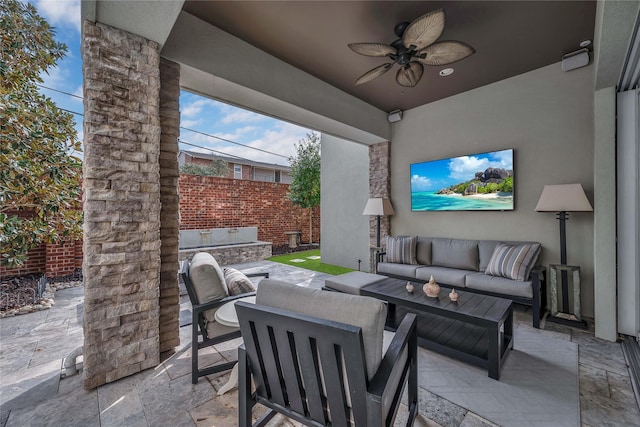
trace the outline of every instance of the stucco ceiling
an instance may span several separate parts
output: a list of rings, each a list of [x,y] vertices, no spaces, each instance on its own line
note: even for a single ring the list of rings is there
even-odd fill
[[[236,36],[286,62],[348,93],[385,111],[397,109],[405,110],[482,86],[560,61],[564,54],[578,50],[580,41],[593,40],[596,5],[594,1],[332,1],[186,1],[184,10]],[[388,44],[396,39],[393,29],[398,22],[409,21],[437,8],[444,8],[446,15],[446,27],[440,40],[462,40],[476,48],[476,54],[450,66],[456,71],[449,77],[439,77],[438,72],[447,66],[436,67],[426,66],[422,80],[413,88],[400,87],[395,80],[395,69],[376,79],[357,87],[353,82],[366,71],[385,62],[385,58],[364,57],[353,52],[346,45],[355,42],[378,42]]]

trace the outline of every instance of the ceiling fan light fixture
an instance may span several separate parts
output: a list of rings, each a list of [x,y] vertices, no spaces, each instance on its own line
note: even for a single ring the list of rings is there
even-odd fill
[[[399,38],[389,45],[378,43],[356,43],[348,44],[349,48],[359,54],[372,57],[386,57],[393,61],[373,68],[358,78],[354,84],[359,85],[370,81],[380,76],[389,70],[395,64],[400,66],[395,78],[399,85],[406,87],[413,87],[417,85],[423,75],[424,69],[423,65],[434,66],[443,66],[459,61],[475,53],[475,49],[466,43],[454,40],[438,41],[444,30],[446,19],[444,9],[439,9],[421,16],[410,23],[402,22],[395,26],[394,31]],[[449,71],[441,71],[441,76],[452,74],[453,70]]]
[[[450,75],[453,74],[454,70],[453,68],[446,68],[441,70],[440,69],[439,74],[440,76],[445,77]]]

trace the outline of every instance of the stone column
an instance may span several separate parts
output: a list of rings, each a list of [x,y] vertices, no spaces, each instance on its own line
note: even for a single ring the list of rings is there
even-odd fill
[[[391,194],[390,169],[390,143],[389,141],[369,146],[369,156],[370,160],[369,167],[369,174],[370,198],[382,197],[385,198],[390,198]],[[390,217],[381,217],[380,231],[381,239],[381,246],[385,248],[385,237],[390,234]],[[370,219],[370,247],[375,247],[376,243],[377,225],[377,218],[372,216]],[[374,251],[371,251],[370,268],[370,272],[375,272],[375,266]]]
[[[160,352],[173,352],[174,348],[180,344],[179,331],[179,312],[180,308],[178,279],[179,213],[178,182],[179,176],[178,153],[178,141],[180,121],[179,105],[180,87],[179,83],[180,73],[180,65],[164,59],[160,59],[160,107],[159,111],[161,131],[159,164],[160,168],[160,198],[161,202],[160,221],[161,248],[160,287],[160,307],[159,330]]]
[[[160,141],[159,98],[159,44],[138,36],[99,23],[83,22],[84,120],[84,251],[83,266],[85,291],[84,308],[84,388],[90,389],[157,365],[159,361],[160,187],[159,163]]]

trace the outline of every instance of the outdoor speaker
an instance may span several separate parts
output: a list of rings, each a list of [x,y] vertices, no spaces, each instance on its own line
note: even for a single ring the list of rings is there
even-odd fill
[[[589,64],[589,49],[584,48],[577,51],[566,54],[562,58],[561,68],[564,72],[583,67]]]
[[[403,112],[400,110],[394,110],[390,112],[388,116],[388,120],[390,123],[394,123],[402,120]]]

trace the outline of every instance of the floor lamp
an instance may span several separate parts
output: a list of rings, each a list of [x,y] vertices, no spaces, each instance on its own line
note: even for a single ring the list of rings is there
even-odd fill
[[[539,212],[556,212],[559,221],[560,233],[560,259],[561,265],[560,276],[561,280],[562,308],[568,316],[573,313],[568,313],[569,301],[568,276],[567,264],[566,243],[566,221],[569,216],[569,212],[586,211],[594,211],[586,196],[583,188],[581,184],[565,184],[563,185],[545,185],[535,210]],[[573,320],[563,317],[550,316],[546,319],[553,322],[567,324],[585,328],[587,324],[579,319]]]
[[[381,247],[380,236],[380,228],[381,216],[386,216],[394,214],[394,210],[392,205],[389,199],[385,198],[369,198],[362,214],[371,216],[373,215],[377,216],[377,234],[376,247],[379,248]]]

